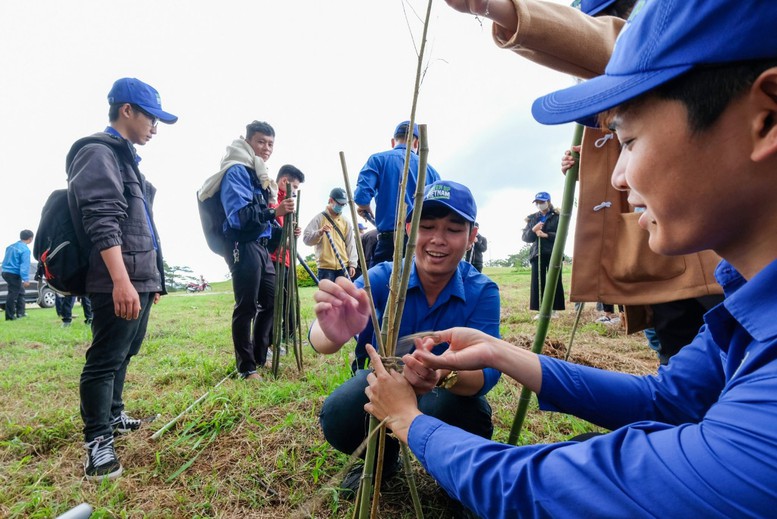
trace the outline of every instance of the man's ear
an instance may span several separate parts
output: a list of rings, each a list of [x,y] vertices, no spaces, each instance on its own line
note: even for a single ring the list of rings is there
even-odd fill
[[[471,228],[468,242],[468,246],[467,250],[473,246],[478,233],[478,228],[473,225]]]
[[[753,150],[751,154],[751,160],[758,162],[771,157],[777,158],[777,66],[763,72],[752,86],[750,94],[753,104],[755,116],[752,121]]]

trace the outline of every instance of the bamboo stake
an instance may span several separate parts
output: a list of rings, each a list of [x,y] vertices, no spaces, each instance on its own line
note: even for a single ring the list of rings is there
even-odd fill
[[[568,345],[564,360],[568,362],[571,352],[573,343],[579,323],[580,318],[585,305],[585,302],[580,302],[578,305],[575,318]]]
[[[166,424],[150,437],[151,440],[156,440],[182,418],[186,414],[203,400],[210,395],[211,392],[220,386],[223,382],[232,377],[237,373],[236,368],[219,382],[210,390],[204,394],[174,418]]]
[[[569,224],[574,198],[579,166],[579,154],[573,151],[573,155],[578,159],[575,164],[566,174],[561,213],[555,241],[550,262],[550,268],[546,281],[544,297],[532,350],[536,354],[541,353],[547,333],[555,291],[560,276],[564,249],[568,232]],[[532,392],[524,387],[521,392],[517,411],[510,432],[508,443],[516,445],[528,408]],[[582,139],[583,125],[576,124],[573,138],[573,147],[580,145]]]
[[[402,271],[402,277],[397,295],[397,305],[395,315],[396,326],[391,327],[391,333],[389,344],[395,345],[391,357],[396,353],[396,346],[403,313],[410,273],[416,245],[416,238],[419,226],[425,188],[425,184],[428,154],[429,150],[426,125],[419,125],[419,132],[420,139],[419,148],[419,156],[418,179],[414,196],[414,209],[412,214],[410,231]]]
[[[371,312],[371,318],[377,341],[378,351],[384,351],[384,346],[382,341],[380,324],[378,319],[371,288],[366,257],[361,239],[356,240],[357,251],[363,279],[364,287],[369,299]],[[351,213],[352,218],[352,222],[354,229],[358,229],[357,213],[348,175],[344,152],[340,151],[339,154],[344,179],[344,183]]]

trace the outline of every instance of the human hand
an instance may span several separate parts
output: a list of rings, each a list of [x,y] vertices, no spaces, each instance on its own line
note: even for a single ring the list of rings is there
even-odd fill
[[[561,170],[563,174],[564,174],[576,164],[577,160],[572,153],[573,151],[579,153],[582,146],[578,145],[572,147],[571,150],[566,150],[562,158],[561,163]]]
[[[137,319],[141,310],[139,296],[136,290],[128,278],[118,282],[115,281],[112,293],[115,315],[120,318],[131,320]]]
[[[416,357],[410,354],[405,354],[402,359],[404,364],[403,375],[412,386],[416,395],[422,395],[432,391],[441,377],[436,369],[429,367]],[[417,344],[422,339],[415,339]]]
[[[318,234],[322,235],[333,230],[333,228],[331,224],[327,222],[324,222]]]
[[[371,414],[381,421],[388,417],[387,425],[401,441],[407,443],[407,436],[409,428],[413,420],[422,413],[418,410],[417,397],[412,387],[403,375],[394,370],[390,372],[386,371],[379,356],[373,347],[368,344],[366,348],[374,371],[367,376],[368,387],[364,391],[370,401],[364,407],[365,411]]]
[[[469,370],[476,370],[494,366],[494,349],[501,341],[478,330],[461,327],[457,327],[446,330],[434,332],[434,334],[416,340],[416,348],[411,356],[418,362],[428,369]],[[450,347],[440,355],[436,355],[431,351],[435,345],[447,342]],[[405,363],[407,369],[407,359]]]
[[[277,216],[283,216],[290,213],[293,213],[295,209],[295,205],[294,198],[285,198],[275,209]]]
[[[370,206],[368,205],[358,205],[357,208],[357,213],[361,216],[368,220],[374,220],[374,215]]]
[[[370,318],[370,307],[368,295],[363,289],[358,289],[351,281],[341,276],[334,282],[327,280],[321,280],[318,288],[313,297],[316,302],[314,309],[319,326],[328,340],[341,345],[351,339],[353,335],[362,331]]]
[[[540,230],[538,231],[536,231],[536,235],[541,238],[548,238],[549,236],[548,234]]]
[[[537,233],[542,230],[543,226],[544,226],[544,222],[539,222],[534,226],[532,227],[532,231],[536,233]]]
[[[155,293],[154,297],[153,304],[157,304],[161,298],[161,294],[159,293]]]
[[[302,231],[301,227],[295,225],[294,230],[294,235],[295,237],[299,237],[302,233]]]
[[[22,282],[22,284],[25,288],[30,286],[30,282],[28,281],[24,281],[26,282]]]
[[[356,269],[353,267],[348,267],[348,272],[349,276],[352,280],[356,273]]]

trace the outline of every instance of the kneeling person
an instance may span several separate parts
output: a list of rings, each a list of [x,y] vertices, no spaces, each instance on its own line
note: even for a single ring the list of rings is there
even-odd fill
[[[500,300],[498,286],[462,259],[466,251],[473,246],[477,231],[475,227],[476,205],[469,188],[451,181],[438,181],[426,188],[405,305],[399,332],[399,337],[449,326],[469,326],[499,338]],[[445,422],[486,438],[492,437],[491,409],[484,396],[498,381],[501,372],[491,368],[469,371],[430,370],[424,367],[409,355],[405,355],[404,377],[414,386],[420,408]],[[357,333],[366,334],[375,345],[368,297],[361,278],[354,283],[339,277],[336,282],[322,280],[314,297],[317,320],[311,326],[310,343],[319,353],[331,354],[336,352]],[[327,441],[338,450],[351,454],[367,436],[369,419],[363,408],[368,400],[364,392],[369,371],[361,369],[326,399],[320,414],[320,422]],[[388,286],[393,266],[391,262],[384,262],[368,270],[378,318],[382,319],[389,296]],[[399,443],[389,437],[385,452],[384,479],[396,472]],[[346,478],[342,487],[356,490],[362,469],[357,465]],[[434,352],[440,354],[448,348],[444,343]]]

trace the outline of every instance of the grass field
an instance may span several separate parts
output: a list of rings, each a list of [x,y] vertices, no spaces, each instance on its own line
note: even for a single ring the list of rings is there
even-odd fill
[[[303,517],[350,518],[351,502],[339,500],[335,489],[348,458],[329,447],[318,428],[317,414],[326,395],[349,376],[351,347],[345,346],[340,354],[324,357],[304,346],[304,372],[298,372],[292,356],[282,358],[279,379],[253,383],[230,379],[215,390],[210,390],[235,368],[229,324],[233,302],[230,282],[214,284],[214,291],[196,294],[180,293],[165,296],[152,312],[146,342],[129,367],[124,397],[129,415],[140,417],[159,413],[161,417],[140,431],[117,439],[117,452],[125,469],[122,477],[96,485],[83,479],[82,425],[79,413],[78,380],[91,333],[78,317],[70,328],[63,329],[53,309],[28,308],[29,319],[0,323],[0,517],[53,517],[84,501],[95,507],[94,517],[247,517],[268,518]],[[586,308],[573,345],[571,361],[621,371],[640,374],[655,371],[658,362],[641,335],[627,336],[622,331],[593,323],[596,313]],[[536,324],[528,310],[529,272],[492,268],[485,272],[500,285],[502,297],[501,335],[509,342],[530,348]],[[539,413],[534,400],[519,443],[556,442],[596,428],[586,422],[554,413]],[[505,377],[488,396],[494,410],[495,440],[506,442],[521,386]],[[426,518],[447,518],[449,501],[415,462],[416,473]],[[414,517],[403,478],[395,478],[383,493],[381,517]],[[546,348],[551,355],[564,357],[575,315],[571,307],[551,323]],[[157,441],[150,436],[209,390],[210,395]],[[304,327],[310,323],[313,288],[301,289]]]

